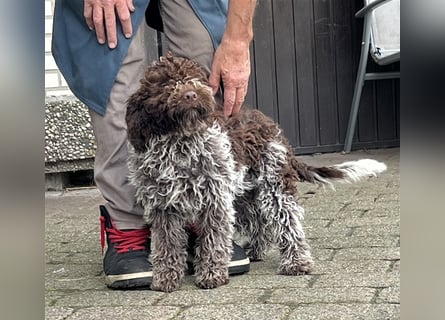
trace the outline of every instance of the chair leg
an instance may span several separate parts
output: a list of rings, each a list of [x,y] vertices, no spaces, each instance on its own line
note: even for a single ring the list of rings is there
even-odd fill
[[[351,151],[352,143],[353,138],[355,130],[357,118],[361,95],[365,80],[366,69],[369,52],[370,38],[370,25],[369,21],[367,17],[365,17],[363,35],[361,47],[361,55],[355,86],[351,107],[350,115],[349,120],[344,146],[344,152],[348,153]]]

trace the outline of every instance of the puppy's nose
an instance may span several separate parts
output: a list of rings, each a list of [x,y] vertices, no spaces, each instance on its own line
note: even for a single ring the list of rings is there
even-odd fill
[[[191,90],[192,91],[189,91],[185,92],[184,97],[185,99],[189,101],[193,101],[197,100],[197,96],[196,92]]]

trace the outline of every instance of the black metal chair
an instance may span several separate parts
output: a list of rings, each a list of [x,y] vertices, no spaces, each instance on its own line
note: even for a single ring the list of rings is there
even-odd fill
[[[366,80],[378,80],[385,79],[400,78],[400,71],[394,72],[381,72],[367,73],[366,68],[369,54],[378,65],[386,65],[400,61],[400,0],[364,0],[365,6],[355,14],[355,18],[364,18],[364,24],[361,48],[361,54],[351,108],[348,127],[345,140],[344,149],[345,152],[350,152],[356,125],[362,90]]]

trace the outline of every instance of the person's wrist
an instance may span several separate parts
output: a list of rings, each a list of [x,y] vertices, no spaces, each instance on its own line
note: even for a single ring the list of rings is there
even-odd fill
[[[241,28],[235,29],[237,28],[230,28],[232,29],[227,29],[223,36],[223,40],[225,40],[242,43],[249,45],[253,38],[253,30],[250,28]]]
[[[249,49],[249,46],[251,41],[245,38],[233,37],[229,35],[224,35],[221,41],[221,45],[231,49],[233,51],[244,51]]]

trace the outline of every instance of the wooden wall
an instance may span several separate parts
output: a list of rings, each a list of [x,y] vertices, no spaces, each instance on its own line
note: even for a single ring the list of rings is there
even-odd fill
[[[329,152],[342,150],[347,127],[355,80],[359,59],[363,20],[354,18],[354,14],[363,6],[363,0],[259,0],[254,21],[254,40],[251,46],[252,71],[246,103],[264,112],[279,122],[297,153]],[[363,91],[353,149],[400,146],[399,134],[400,130],[399,119],[400,103],[399,96],[400,80],[367,81]],[[399,65],[383,67],[375,66],[371,60],[368,66],[370,70],[388,70],[398,69]],[[158,51],[158,47],[151,47],[152,55]]]

